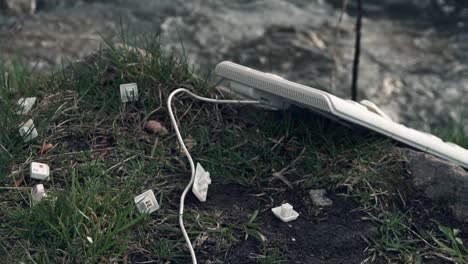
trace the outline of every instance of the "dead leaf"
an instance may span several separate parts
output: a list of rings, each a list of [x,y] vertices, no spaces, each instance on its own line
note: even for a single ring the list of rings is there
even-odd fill
[[[49,143],[45,144],[44,144],[41,149],[40,153],[43,154],[47,152],[53,148],[54,146],[53,144]]]
[[[167,128],[163,126],[160,122],[154,120],[150,120],[145,123],[144,128],[147,132],[151,132],[150,133],[164,136],[164,135],[168,134],[168,132]]]
[[[291,183],[287,178],[282,175],[282,171],[278,172],[275,172],[271,175],[274,177],[281,180],[284,183],[290,188],[293,189],[293,185]],[[273,178],[269,180],[272,181],[272,179],[275,179]]]
[[[24,177],[22,175],[21,177],[15,180],[15,187],[21,187],[24,181]]]
[[[197,144],[197,141],[191,137],[191,135],[188,136],[188,137],[184,139],[184,143],[186,147],[189,151]]]

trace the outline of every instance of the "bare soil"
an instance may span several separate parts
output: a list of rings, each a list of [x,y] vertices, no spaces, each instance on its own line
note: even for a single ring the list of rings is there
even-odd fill
[[[222,212],[223,218],[229,220],[236,228],[237,243],[227,251],[219,252],[211,243],[206,243],[197,248],[198,257],[201,263],[211,263],[216,259],[224,259],[225,263],[263,263],[265,247],[279,249],[281,256],[281,263],[360,263],[368,257],[366,250],[368,245],[365,239],[370,240],[378,238],[379,234],[378,227],[363,218],[367,216],[364,212],[357,210],[359,204],[352,198],[332,192],[328,195],[334,202],[333,206],[325,208],[317,208],[313,206],[306,190],[276,189],[271,188],[263,189],[257,186],[247,187],[234,184],[211,184],[209,194],[209,199],[204,203],[200,203],[191,194],[188,198],[187,207],[196,206],[199,210],[209,213]],[[447,226],[460,227],[462,234],[461,239],[467,238],[468,225],[460,223],[454,220],[449,211],[434,204],[430,201],[415,193],[406,206],[417,208],[413,216],[415,224],[425,229],[430,230],[436,228],[435,221]],[[245,234],[242,230],[242,225],[248,221],[248,216],[257,210],[259,211],[256,221],[259,225],[262,233],[268,240],[264,245],[257,239],[251,236],[245,239]],[[284,223],[275,217],[270,209],[288,201],[300,214],[298,219],[289,223]],[[422,263],[451,263],[427,256]],[[378,258],[371,263],[388,263],[384,258]]]
[[[262,233],[268,239],[266,246],[280,249],[284,263],[359,263],[367,257],[364,251],[367,245],[363,237],[369,238],[377,235],[378,229],[369,222],[362,221],[363,213],[352,210],[358,207],[357,203],[348,198],[342,196],[330,195],[335,204],[331,207],[320,210],[312,206],[308,193],[304,190],[288,190],[282,191],[262,190],[257,188],[251,189],[237,185],[227,185],[215,184],[210,187],[209,198],[206,203],[197,205],[200,210],[213,211],[222,211],[225,216],[240,224],[247,222],[247,215],[259,209],[259,214],[257,220],[261,227]],[[240,235],[241,241],[228,252],[226,252],[226,263],[260,263],[262,258],[254,258],[262,253],[261,243],[250,237],[243,242],[244,237]],[[301,214],[298,219],[289,223],[284,223],[275,217],[269,208],[288,202]],[[207,248],[198,251],[203,252],[199,257],[208,261],[212,256],[218,254]]]

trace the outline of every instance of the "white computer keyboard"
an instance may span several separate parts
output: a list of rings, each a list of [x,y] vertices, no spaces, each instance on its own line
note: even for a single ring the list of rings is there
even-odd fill
[[[412,129],[393,121],[380,109],[372,102],[364,100],[360,103],[344,100],[326,92],[289,81],[273,74],[265,73],[240,65],[227,61],[219,63],[214,70],[218,75],[231,81],[228,88],[247,97],[260,101],[264,104],[274,108],[287,108],[290,104],[294,104],[305,107],[324,113],[328,116],[332,115],[341,119],[366,127],[396,140],[423,151],[453,162],[463,167],[468,169],[468,150],[450,142],[445,142],[441,139],[431,134]]]

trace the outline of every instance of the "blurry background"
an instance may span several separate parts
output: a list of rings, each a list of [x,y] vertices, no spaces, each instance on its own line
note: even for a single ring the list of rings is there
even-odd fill
[[[20,61],[41,71],[52,71],[92,53],[98,49],[103,38],[117,42],[117,33],[122,23],[129,35],[136,36],[159,32],[164,49],[185,52],[192,63],[202,71],[210,71],[218,61],[230,60],[262,70],[272,72],[293,81],[326,90],[339,96],[349,98],[354,47],[354,32],[356,1],[350,0],[341,22],[337,27],[343,4],[341,0],[114,0],[0,0],[0,55],[4,62]],[[468,132],[468,0],[364,0],[364,12],[361,59],[359,81],[359,100],[368,99],[376,103],[395,120],[413,127],[430,131],[436,128],[450,128],[462,125]]]

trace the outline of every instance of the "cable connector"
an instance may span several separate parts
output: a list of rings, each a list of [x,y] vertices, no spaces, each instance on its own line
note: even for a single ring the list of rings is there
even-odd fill
[[[148,190],[134,198],[134,201],[140,213],[145,214],[150,214],[155,211],[159,209],[160,207],[156,198],[154,194],[153,190]]]
[[[292,205],[288,204],[290,203],[286,203],[279,206],[271,209],[275,216],[284,222],[289,222],[297,219],[299,215],[299,213],[294,210]]]
[[[185,144],[179,129],[172,107],[172,101],[175,95],[179,93],[184,92],[201,101],[213,103],[219,103],[256,104],[261,103],[258,101],[224,100],[202,97],[195,94],[184,88],[179,88],[173,91],[172,91],[167,100],[167,107],[170,119],[179,143],[190,164],[191,174],[190,182],[187,185],[182,193],[180,200],[179,217],[179,224],[184,238],[192,259],[192,264],[197,264],[196,255],[189,237],[184,225],[183,217],[184,213],[184,206],[186,194],[187,194],[191,187],[194,194],[201,201],[205,201],[207,193],[208,186],[211,182],[211,180],[208,173],[203,170],[199,164],[196,169],[192,158]],[[205,191],[200,192],[201,188]],[[204,181],[201,181],[202,177]]]
[[[43,198],[47,197],[47,195],[44,188],[43,184],[37,184],[31,191],[31,195],[33,202],[37,203],[41,201]]]
[[[208,185],[212,183],[211,182],[210,173],[204,170],[200,163],[197,163],[197,166],[195,172],[194,182],[192,187],[192,191],[195,196],[202,202],[206,201],[208,189]]]
[[[19,128],[19,133],[20,135],[23,139],[25,143],[29,141],[30,141],[38,136],[38,133],[35,127],[32,119],[30,119],[20,125]]]
[[[21,115],[27,114],[32,108],[36,101],[36,97],[29,97],[25,98],[20,98],[17,103],[17,109],[16,114]]]
[[[121,84],[120,87],[120,92],[121,100],[123,103],[137,101],[138,99],[138,91],[137,84],[135,83],[128,83],[126,84]]]

